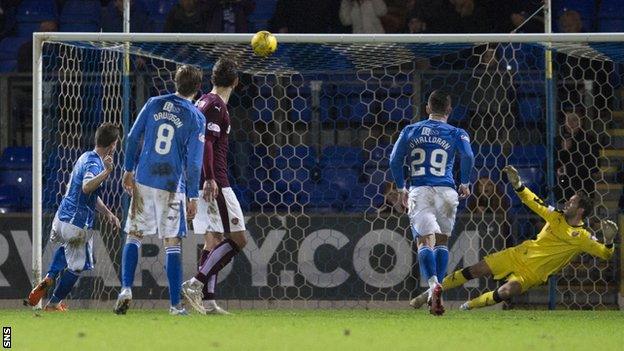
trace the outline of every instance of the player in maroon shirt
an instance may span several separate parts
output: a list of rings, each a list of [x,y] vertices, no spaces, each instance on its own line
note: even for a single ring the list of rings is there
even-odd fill
[[[229,184],[227,172],[228,135],[230,131],[230,119],[227,107],[227,103],[232,92],[238,82],[237,63],[231,59],[223,57],[218,60],[213,67],[211,80],[213,87],[211,92],[204,95],[195,104],[206,117],[206,127],[202,179],[203,187],[193,223],[195,233],[204,235],[204,244],[197,274],[182,285],[182,294],[190,305],[200,313],[228,314],[216,304],[214,294],[218,274],[246,244],[244,219],[240,205]],[[202,303],[202,298],[205,294],[207,300],[206,307]],[[206,291],[202,292],[203,287]]]

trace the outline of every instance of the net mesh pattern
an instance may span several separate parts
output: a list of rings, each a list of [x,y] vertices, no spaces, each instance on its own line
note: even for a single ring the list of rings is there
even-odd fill
[[[232,122],[229,159],[231,183],[245,214],[249,245],[218,276],[217,298],[288,302],[324,300],[338,306],[408,299],[424,289],[407,217],[399,205],[388,167],[388,156],[401,128],[426,117],[426,98],[435,88],[451,91],[454,108],[448,122],[469,131],[476,157],[473,197],[461,202],[450,245],[449,271],[476,263],[486,255],[535,237],[543,223],[524,207],[500,175],[504,164],[515,164],[529,188],[552,203],[561,203],[568,194],[581,188],[591,193],[598,206],[590,224],[614,214],[609,174],[601,171],[614,168],[609,159],[599,157],[611,146],[608,131],[612,126],[616,64],[622,57],[612,44],[554,43],[556,133],[557,147],[553,155],[547,153],[544,45],[539,43],[409,44],[282,44],[276,54],[264,60],[253,56],[247,45],[223,43],[131,43],[130,120],[123,121],[123,44],[119,42],[44,43],[43,111],[44,227],[44,267],[49,263],[53,247],[47,243],[51,221],[62,197],[74,163],[81,153],[93,147],[94,128],[106,121],[128,126],[149,97],[174,91],[173,74],[178,64],[193,64],[209,70],[220,55],[231,55],[242,67],[241,81],[228,105]],[[557,282],[558,303],[568,308],[593,308],[617,304],[617,257],[606,264],[583,254],[564,269]],[[110,305],[118,292],[123,235],[99,220],[95,242],[96,269],[85,276],[71,297],[95,300],[98,307]],[[168,296],[163,247],[155,237],[144,239],[133,292],[138,306],[152,306]],[[121,169],[120,165],[105,185],[103,200],[122,218],[127,200],[120,187]],[[590,133],[589,154],[582,154],[575,143],[566,146],[566,121],[580,115],[583,132]],[[203,237],[189,234],[183,244],[185,277],[194,274]],[[447,299],[466,299],[497,286],[493,280],[480,280],[448,293]],[[547,289],[540,289],[514,300],[511,305],[547,303]],[[546,158],[552,158],[559,172],[553,189],[547,187]],[[209,91],[211,85],[207,76],[202,91]],[[124,158],[122,150],[116,156],[118,166]]]

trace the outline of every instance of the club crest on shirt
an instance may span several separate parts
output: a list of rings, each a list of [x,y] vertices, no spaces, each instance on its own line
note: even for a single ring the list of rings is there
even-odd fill
[[[573,231],[571,234],[572,237],[576,237],[580,235],[580,232],[576,231]]]
[[[239,223],[239,219],[237,218],[233,218],[231,221],[231,222],[233,225],[237,225]]]

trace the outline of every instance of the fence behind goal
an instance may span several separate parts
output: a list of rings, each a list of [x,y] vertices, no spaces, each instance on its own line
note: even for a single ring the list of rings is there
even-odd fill
[[[485,255],[534,237],[543,223],[523,206],[500,175],[504,164],[515,164],[528,186],[551,203],[560,203],[574,191],[583,189],[592,194],[598,206],[589,223],[594,227],[597,219],[615,215],[613,173],[621,161],[601,156],[614,155],[609,129],[624,127],[618,119],[619,101],[614,97],[619,88],[620,42],[554,41],[552,91],[547,92],[544,36],[529,42],[505,42],[493,36],[447,40],[451,37],[373,37],[331,37],[281,36],[279,52],[264,60],[253,56],[243,36],[162,36],[161,42],[138,35],[129,44],[131,71],[124,75],[124,41],[131,37],[95,36],[64,38],[60,36],[45,38],[42,49],[42,79],[40,83],[42,125],[41,182],[42,212],[35,215],[42,223],[43,268],[47,266],[54,248],[47,243],[51,221],[63,195],[74,162],[81,153],[93,147],[93,131],[101,122],[113,122],[127,129],[148,97],[174,91],[173,75],[178,64],[194,64],[205,69],[204,93],[210,90],[209,71],[219,55],[231,55],[242,67],[241,81],[229,103],[232,123],[229,161],[232,184],[245,213],[249,244],[219,276],[218,298],[294,305],[298,303],[350,306],[406,300],[424,289],[407,220],[397,203],[387,162],[391,147],[402,127],[427,117],[424,108],[428,94],[436,88],[451,92],[454,108],[448,122],[468,130],[476,157],[476,169],[472,177],[474,196],[460,204],[457,222],[450,242],[451,258],[448,271],[475,263]],[[606,264],[583,254],[565,269],[552,286],[559,307],[588,308],[617,306],[619,256]],[[95,244],[96,269],[83,277],[71,297],[91,301],[92,306],[107,307],[119,289],[120,264],[124,235],[98,220]],[[155,239],[147,239],[143,245],[133,292],[138,304],[148,307],[168,297],[162,245]],[[122,217],[127,200],[120,187],[122,151],[118,152],[116,174],[106,182],[103,200]],[[194,274],[203,237],[189,234],[183,244],[185,277]],[[480,280],[448,293],[447,299],[461,300],[497,286],[492,280]],[[586,143],[579,148],[562,140],[568,126],[579,120]],[[545,304],[549,299],[545,288],[514,300],[510,305]],[[124,103],[128,103],[130,115],[124,118]],[[124,89],[129,89],[130,100],[124,102]]]

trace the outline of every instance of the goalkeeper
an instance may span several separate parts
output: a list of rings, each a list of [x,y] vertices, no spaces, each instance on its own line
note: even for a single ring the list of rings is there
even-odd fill
[[[614,252],[613,241],[618,229],[614,222],[605,219],[601,222],[604,244],[598,242],[583,224],[583,219],[593,211],[593,203],[585,193],[577,193],[565,203],[563,211],[559,211],[545,205],[543,201],[527,188],[523,186],[516,169],[512,166],[506,166],[503,170],[523,203],[547,222],[535,240],[528,240],[518,245],[487,256],[477,264],[454,272],[444,278],[442,285],[443,290],[453,289],[464,284],[469,280],[492,276],[497,280],[507,281],[496,290],[487,292],[461,305],[460,309],[467,310],[493,305],[522,293],[535,286],[543,284],[550,275],[558,272],[579,254],[585,252],[608,261]],[[418,296],[410,304],[414,307],[419,307],[426,298]]]

